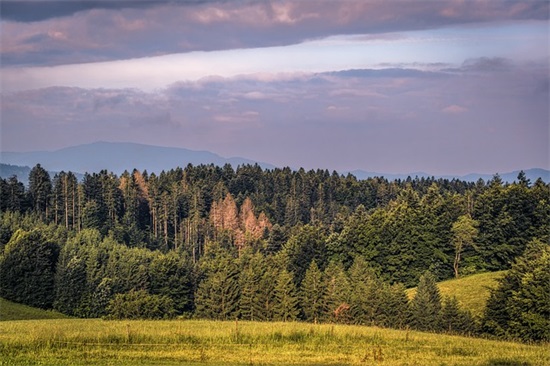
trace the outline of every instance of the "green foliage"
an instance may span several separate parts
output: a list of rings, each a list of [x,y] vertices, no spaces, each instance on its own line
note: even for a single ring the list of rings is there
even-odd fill
[[[351,290],[349,280],[344,268],[341,262],[331,261],[325,270],[323,277],[325,292],[325,298],[323,301],[327,307],[327,313],[324,320],[334,322],[346,323],[351,322],[349,310],[349,306],[351,294]]]
[[[441,326],[442,330],[450,333],[469,334],[474,333],[476,325],[470,312],[466,310],[461,309],[457,300],[456,297],[445,297],[443,303],[441,314]]]
[[[488,300],[483,322],[484,330],[489,333],[529,341],[550,341],[550,245],[536,240],[531,242],[522,256],[518,258],[512,267],[499,282],[498,287],[492,291]]]
[[[478,234],[477,221],[473,220],[469,215],[462,215],[454,222],[452,226],[451,231],[453,235],[452,240],[455,250],[454,269],[456,278],[460,277],[459,276],[459,263],[461,258],[462,252],[466,246],[473,246],[475,240]]]
[[[269,299],[269,294],[262,290],[262,287],[267,284],[261,279],[267,269],[263,256],[258,253],[251,256],[245,264],[241,271],[239,279],[239,284],[241,291],[239,302],[240,315],[242,319],[253,321],[256,320],[266,320],[270,318],[270,314],[268,314],[265,308],[265,301]],[[267,299],[264,294],[268,296]]]
[[[51,308],[54,300],[54,279],[59,249],[58,245],[48,240],[41,231],[37,229],[30,232],[19,230],[14,233],[10,241],[5,247],[0,259],[0,296],[9,300],[44,309]]]
[[[381,282],[373,270],[362,257],[357,257],[349,271],[350,289],[350,313],[354,323],[372,325],[376,323],[380,310],[381,301],[380,297],[381,293]]]
[[[204,271],[205,278],[199,283],[195,296],[196,311],[195,315],[200,318],[206,318],[222,320],[229,319],[233,319],[238,315],[239,287],[239,283],[238,268],[233,258],[225,253],[221,252],[211,260],[203,259],[203,265],[208,266]]]
[[[169,297],[164,295],[150,295],[144,290],[135,291],[133,290],[128,293],[115,295],[113,299],[109,303],[106,309],[107,313],[107,318],[112,319],[160,319],[173,317],[175,313],[174,304],[173,300]]]
[[[8,296],[30,302],[29,287],[39,306],[54,308],[75,316],[98,317],[107,315],[107,306],[119,295],[143,291],[148,295],[169,298],[176,314],[216,319],[281,320],[302,319],[315,322],[356,323],[402,328],[410,325],[419,329],[469,332],[470,322],[462,307],[480,315],[486,299],[485,282],[466,278],[450,292],[457,299],[437,300],[435,295],[417,295],[409,308],[403,286],[413,287],[427,269],[433,274],[432,281],[489,270],[507,269],[532,240],[549,241],[550,187],[539,179],[532,186],[521,174],[516,183],[504,185],[498,176],[488,182],[467,183],[456,180],[415,178],[390,182],[382,178],[358,180],[352,175],[342,176],[335,172],[282,169],[264,170],[257,166],[189,166],[155,174],[135,170],[118,175],[104,171],[85,175],[80,183],[72,172],[59,172],[52,180],[38,164],[32,171],[28,190],[14,177],[0,180],[0,288]],[[537,258],[530,256],[520,268],[532,268],[523,275],[515,274],[491,300],[484,329],[493,334],[522,339],[545,338],[545,273]],[[26,242],[18,232],[40,232],[41,238]],[[33,284],[24,289],[22,283]]]
[[[319,269],[315,261],[312,261],[308,269],[305,274],[304,280],[302,281],[300,295],[301,293],[301,300],[300,304],[302,308],[305,320],[316,323],[322,318],[327,311],[327,304],[325,303],[326,295],[326,291],[325,284],[322,279],[322,273]]]
[[[410,325],[415,329],[426,331],[437,331],[441,329],[441,311],[442,307],[441,300],[441,296],[434,277],[430,272],[427,272],[420,278],[416,293],[410,304]]]
[[[291,273],[285,269],[281,270],[276,279],[276,285],[274,289],[274,293],[275,303],[273,309],[274,315],[274,319],[285,322],[288,321],[293,321],[297,319],[299,313],[298,302],[299,304],[299,299],[297,295],[297,291]]]

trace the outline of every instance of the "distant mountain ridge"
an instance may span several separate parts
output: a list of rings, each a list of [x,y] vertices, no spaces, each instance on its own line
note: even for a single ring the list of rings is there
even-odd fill
[[[163,147],[134,143],[95,142],[95,143],[80,145],[53,151],[17,152],[0,152],[0,174],[1,178],[7,178],[15,174],[21,182],[27,184],[29,168],[39,164],[50,172],[71,171],[78,174],[97,172],[101,170],[107,170],[119,174],[127,170],[135,169],[158,173],[178,167],[184,167],[188,165],[213,164],[219,166],[230,164],[235,168],[239,165],[257,164],[264,169],[275,169],[274,165],[267,163],[239,157],[225,158],[214,153],[206,151],[196,151],[183,148]],[[360,179],[365,179],[375,177],[383,177],[391,181],[399,179],[405,181],[408,177],[415,178],[435,178],[456,179],[473,182],[482,179],[486,181],[493,178],[494,174],[478,174],[474,173],[462,176],[454,175],[439,176],[421,172],[417,172],[405,174],[391,174],[353,170],[339,173],[344,174],[350,173]],[[524,170],[527,178],[534,182],[540,177],[545,183],[550,183],[550,170],[536,168]],[[516,180],[520,171],[499,173],[502,180],[510,183]]]
[[[198,151],[181,148],[163,147],[132,143],[95,142],[90,144],[79,145],[54,151],[21,152],[0,152],[0,159],[1,163],[22,166],[35,166],[38,162],[48,171],[69,171],[83,173],[90,172],[98,172],[105,169],[120,174],[126,170],[139,169],[137,170],[159,173],[163,170],[168,170],[178,167],[184,167],[189,164],[197,165],[204,164],[213,164],[219,166],[230,164],[235,168],[239,165],[252,164],[258,164],[265,169],[274,169],[273,165],[239,157],[225,158],[207,151]]]
[[[490,174],[471,173],[466,175],[435,175],[422,172],[417,172],[406,174],[385,174],[360,170],[349,171],[349,173],[355,176],[359,179],[366,179],[376,177],[383,177],[389,181],[400,180],[405,180],[409,177],[413,179],[417,177],[420,178],[429,178],[433,177],[437,179],[441,178],[450,180],[457,179],[462,181],[475,182],[482,178],[485,182],[491,179],[497,174],[499,175],[502,181],[510,183],[517,181],[517,177],[521,170],[518,170],[510,172]],[[540,177],[545,183],[550,183],[550,170],[546,170],[540,168],[524,169],[523,171],[532,184]]]

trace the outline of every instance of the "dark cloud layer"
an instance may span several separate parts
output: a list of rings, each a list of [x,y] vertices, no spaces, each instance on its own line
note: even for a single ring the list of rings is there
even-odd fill
[[[52,65],[124,59],[174,53],[288,45],[338,34],[368,34],[427,29],[478,22],[531,19],[546,20],[549,15],[549,3],[545,1],[484,1],[480,0],[416,1],[313,0],[295,1],[286,0],[276,1],[56,1],[8,1],[1,1],[3,23],[1,60],[4,65]]]
[[[111,9],[142,8],[156,6],[168,1],[148,0],[119,0],[115,1],[111,0],[36,0],[32,1],[24,0],[5,0],[0,3],[0,13],[2,19],[19,22],[33,22],[72,15],[78,12],[96,9]]]

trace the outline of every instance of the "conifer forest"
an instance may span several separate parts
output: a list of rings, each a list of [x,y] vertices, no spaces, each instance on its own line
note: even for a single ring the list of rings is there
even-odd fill
[[[71,172],[61,172],[52,176],[38,164],[30,171],[28,188],[15,177],[0,180],[0,298],[82,318],[137,319],[191,318],[229,320],[329,322],[485,336],[525,341],[550,341],[550,186],[540,179],[532,183],[521,172],[514,183],[504,183],[497,174],[489,181],[468,182],[457,180],[414,178],[392,181],[379,177],[361,180],[325,170],[262,169],[257,165],[238,166],[190,165],[157,174],[134,170],[118,175],[105,171],[85,174],[81,181]],[[508,270],[491,292],[482,316],[473,315],[453,297],[442,297],[435,283],[447,279],[500,270]],[[410,300],[404,290],[417,286],[416,294]]]

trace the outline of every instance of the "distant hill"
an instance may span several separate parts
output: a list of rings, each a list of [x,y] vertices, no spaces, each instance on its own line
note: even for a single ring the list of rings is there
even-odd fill
[[[28,166],[20,166],[0,163],[0,178],[7,179],[13,176],[16,176],[18,181],[22,183],[27,187],[29,183],[29,174],[32,169]],[[47,171],[52,179],[59,172],[53,171]],[[83,174],[79,173],[75,173],[76,178],[80,181],[83,177]]]
[[[20,320],[41,319],[60,319],[67,318],[69,317],[56,311],[44,310],[40,309],[21,304],[16,303],[0,298],[0,321]]]
[[[442,296],[455,296],[459,302],[464,308],[470,310],[475,315],[482,316],[486,302],[489,296],[489,289],[497,286],[497,279],[502,277],[506,271],[501,271],[497,272],[482,273],[455,279],[448,280],[437,283]],[[412,298],[416,292],[416,288],[407,290],[408,298]]]
[[[94,143],[75,146],[53,151],[17,152],[0,152],[0,161],[2,165],[0,171],[0,177],[5,178],[15,174],[20,181],[26,182],[30,168],[39,163],[53,175],[60,171],[71,171],[75,173],[98,172],[103,169],[119,174],[126,170],[138,169],[158,173],[179,167],[183,168],[188,165],[213,164],[219,166],[230,164],[235,168],[239,165],[257,164],[264,169],[274,169],[274,165],[240,157],[226,158],[207,151],[198,151],[181,148],[162,147],[133,143],[96,142]],[[408,177],[429,178],[434,175],[422,172],[392,174],[356,170],[348,172],[339,172],[343,174],[351,173],[359,179],[365,179],[373,177],[383,177],[391,181],[399,179],[404,181]],[[474,182],[480,179],[487,181],[493,178],[493,174],[476,174],[472,173],[464,176],[434,176],[436,178],[456,179]],[[550,171],[543,169],[528,169],[524,171],[528,179],[534,182],[540,177],[546,182],[550,184]],[[501,180],[511,183],[517,179],[519,171],[500,173]]]
[[[0,166],[0,178],[6,179],[16,175],[18,181],[28,185],[28,178],[31,168],[27,166],[21,166],[6,164],[1,163]]]
[[[453,179],[457,179],[462,181],[475,182],[482,178],[486,182],[494,177],[494,174],[483,174],[473,173],[461,176],[459,175],[450,175],[436,176],[423,172],[419,172],[404,174],[388,174],[372,172],[368,172],[363,170],[356,170],[348,172],[360,179],[364,179],[376,177],[383,177],[391,181],[399,179],[400,180],[405,180],[410,176],[413,180],[415,177],[422,178],[429,178],[433,177],[437,179],[440,178],[452,180]],[[533,183],[540,177],[545,183],[550,183],[550,170],[548,170],[537,168],[523,170],[527,178]],[[500,178],[505,182],[511,183],[517,181],[517,177],[520,172],[520,170],[509,172],[499,173]]]
[[[50,171],[69,171],[82,173],[89,172],[98,172],[104,169],[120,174],[126,170],[136,169],[159,173],[163,170],[168,170],[178,167],[184,167],[188,165],[213,164],[219,166],[230,164],[235,168],[239,165],[252,164],[258,163],[263,169],[273,169],[273,165],[239,157],[225,158],[207,151],[197,151],[181,148],[172,148],[130,143],[95,142],[94,143],[70,147],[54,151],[21,152],[0,152],[0,159],[1,163],[23,166],[35,166],[38,162],[46,169]]]

